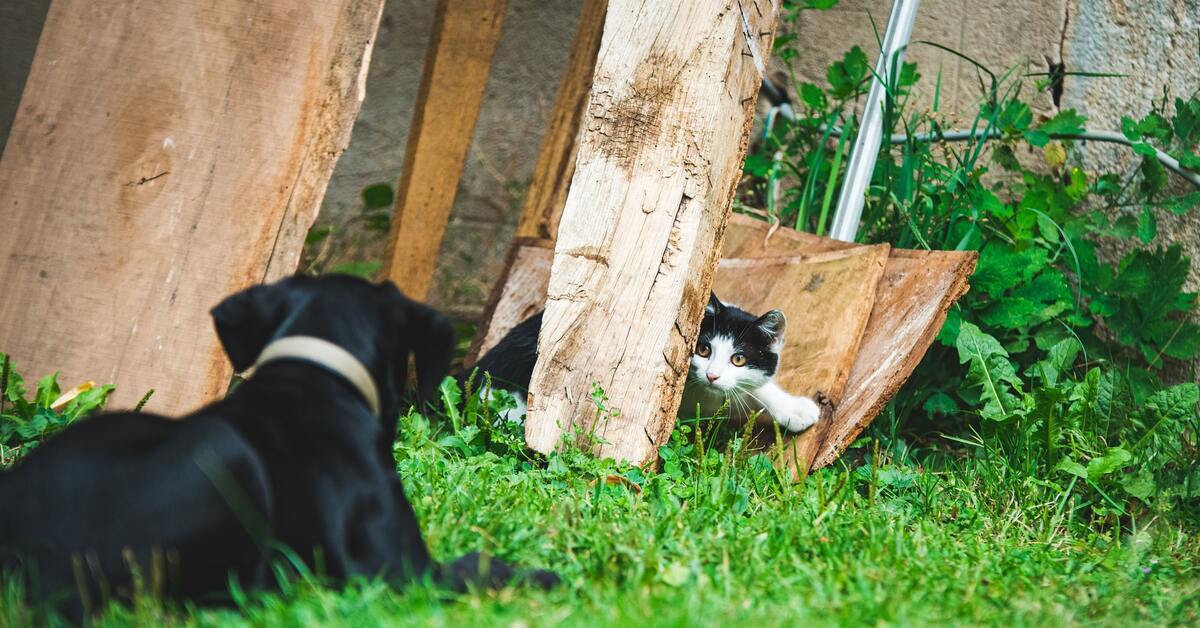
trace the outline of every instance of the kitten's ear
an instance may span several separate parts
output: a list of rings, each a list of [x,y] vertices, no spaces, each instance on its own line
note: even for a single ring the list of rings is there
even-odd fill
[[[710,293],[710,298],[704,312],[708,315],[715,315],[721,312],[725,306],[714,293]]]
[[[782,340],[786,329],[786,317],[780,310],[772,310],[757,319],[756,324],[776,341]]]

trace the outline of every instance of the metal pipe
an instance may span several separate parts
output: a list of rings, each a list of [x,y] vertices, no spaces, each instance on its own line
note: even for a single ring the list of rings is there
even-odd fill
[[[846,176],[832,223],[830,238],[850,242],[855,240],[865,200],[866,190],[872,176],[883,136],[883,110],[887,89],[887,83],[902,69],[903,55],[910,39],[920,0],[895,0],[885,34],[882,49],[864,108],[860,129],[847,168]]]

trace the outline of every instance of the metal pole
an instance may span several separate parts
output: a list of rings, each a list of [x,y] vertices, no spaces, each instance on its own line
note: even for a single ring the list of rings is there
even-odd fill
[[[903,53],[909,43],[920,0],[896,0],[886,29],[881,53],[864,108],[859,131],[850,159],[830,233],[833,239],[852,242],[856,237],[865,199],[866,189],[870,181],[883,137],[882,119],[887,84],[902,67]]]

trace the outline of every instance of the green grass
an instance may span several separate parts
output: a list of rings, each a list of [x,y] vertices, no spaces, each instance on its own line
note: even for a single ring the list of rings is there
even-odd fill
[[[1123,519],[1093,517],[1086,499],[1037,478],[1020,476],[985,451],[924,451],[900,461],[859,448],[860,463],[821,470],[800,483],[783,482],[763,457],[741,453],[736,437],[723,445],[706,435],[698,448],[691,428],[681,427],[664,450],[663,472],[642,474],[572,452],[537,465],[509,445],[513,435],[475,427],[479,418],[465,415],[456,434],[413,416],[404,420],[396,450],[399,469],[434,554],[446,560],[474,548],[561,573],[566,585],[552,593],[518,589],[453,596],[421,583],[397,591],[380,582],[358,582],[342,590],[327,589],[304,577],[289,581],[283,593],[251,595],[235,609],[169,609],[152,599],[108,610],[100,625],[176,623],[203,625],[599,625],[962,624],[1063,625],[1194,624],[1200,620],[1200,546],[1193,521],[1183,515],[1135,514]],[[24,625],[32,613],[12,584],[0,589],[0,625]]]

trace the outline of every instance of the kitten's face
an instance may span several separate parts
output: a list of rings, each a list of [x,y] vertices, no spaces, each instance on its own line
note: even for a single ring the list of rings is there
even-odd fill
[[[736,391],[751,391],[768,382],[775,374],[783,344],[785,318],[781,312],[774,310],[758,318],[734,306],[723,304],[713,294],[706,309],[696,347],[690,362],[689,379],[703,390],[725,394]]]

